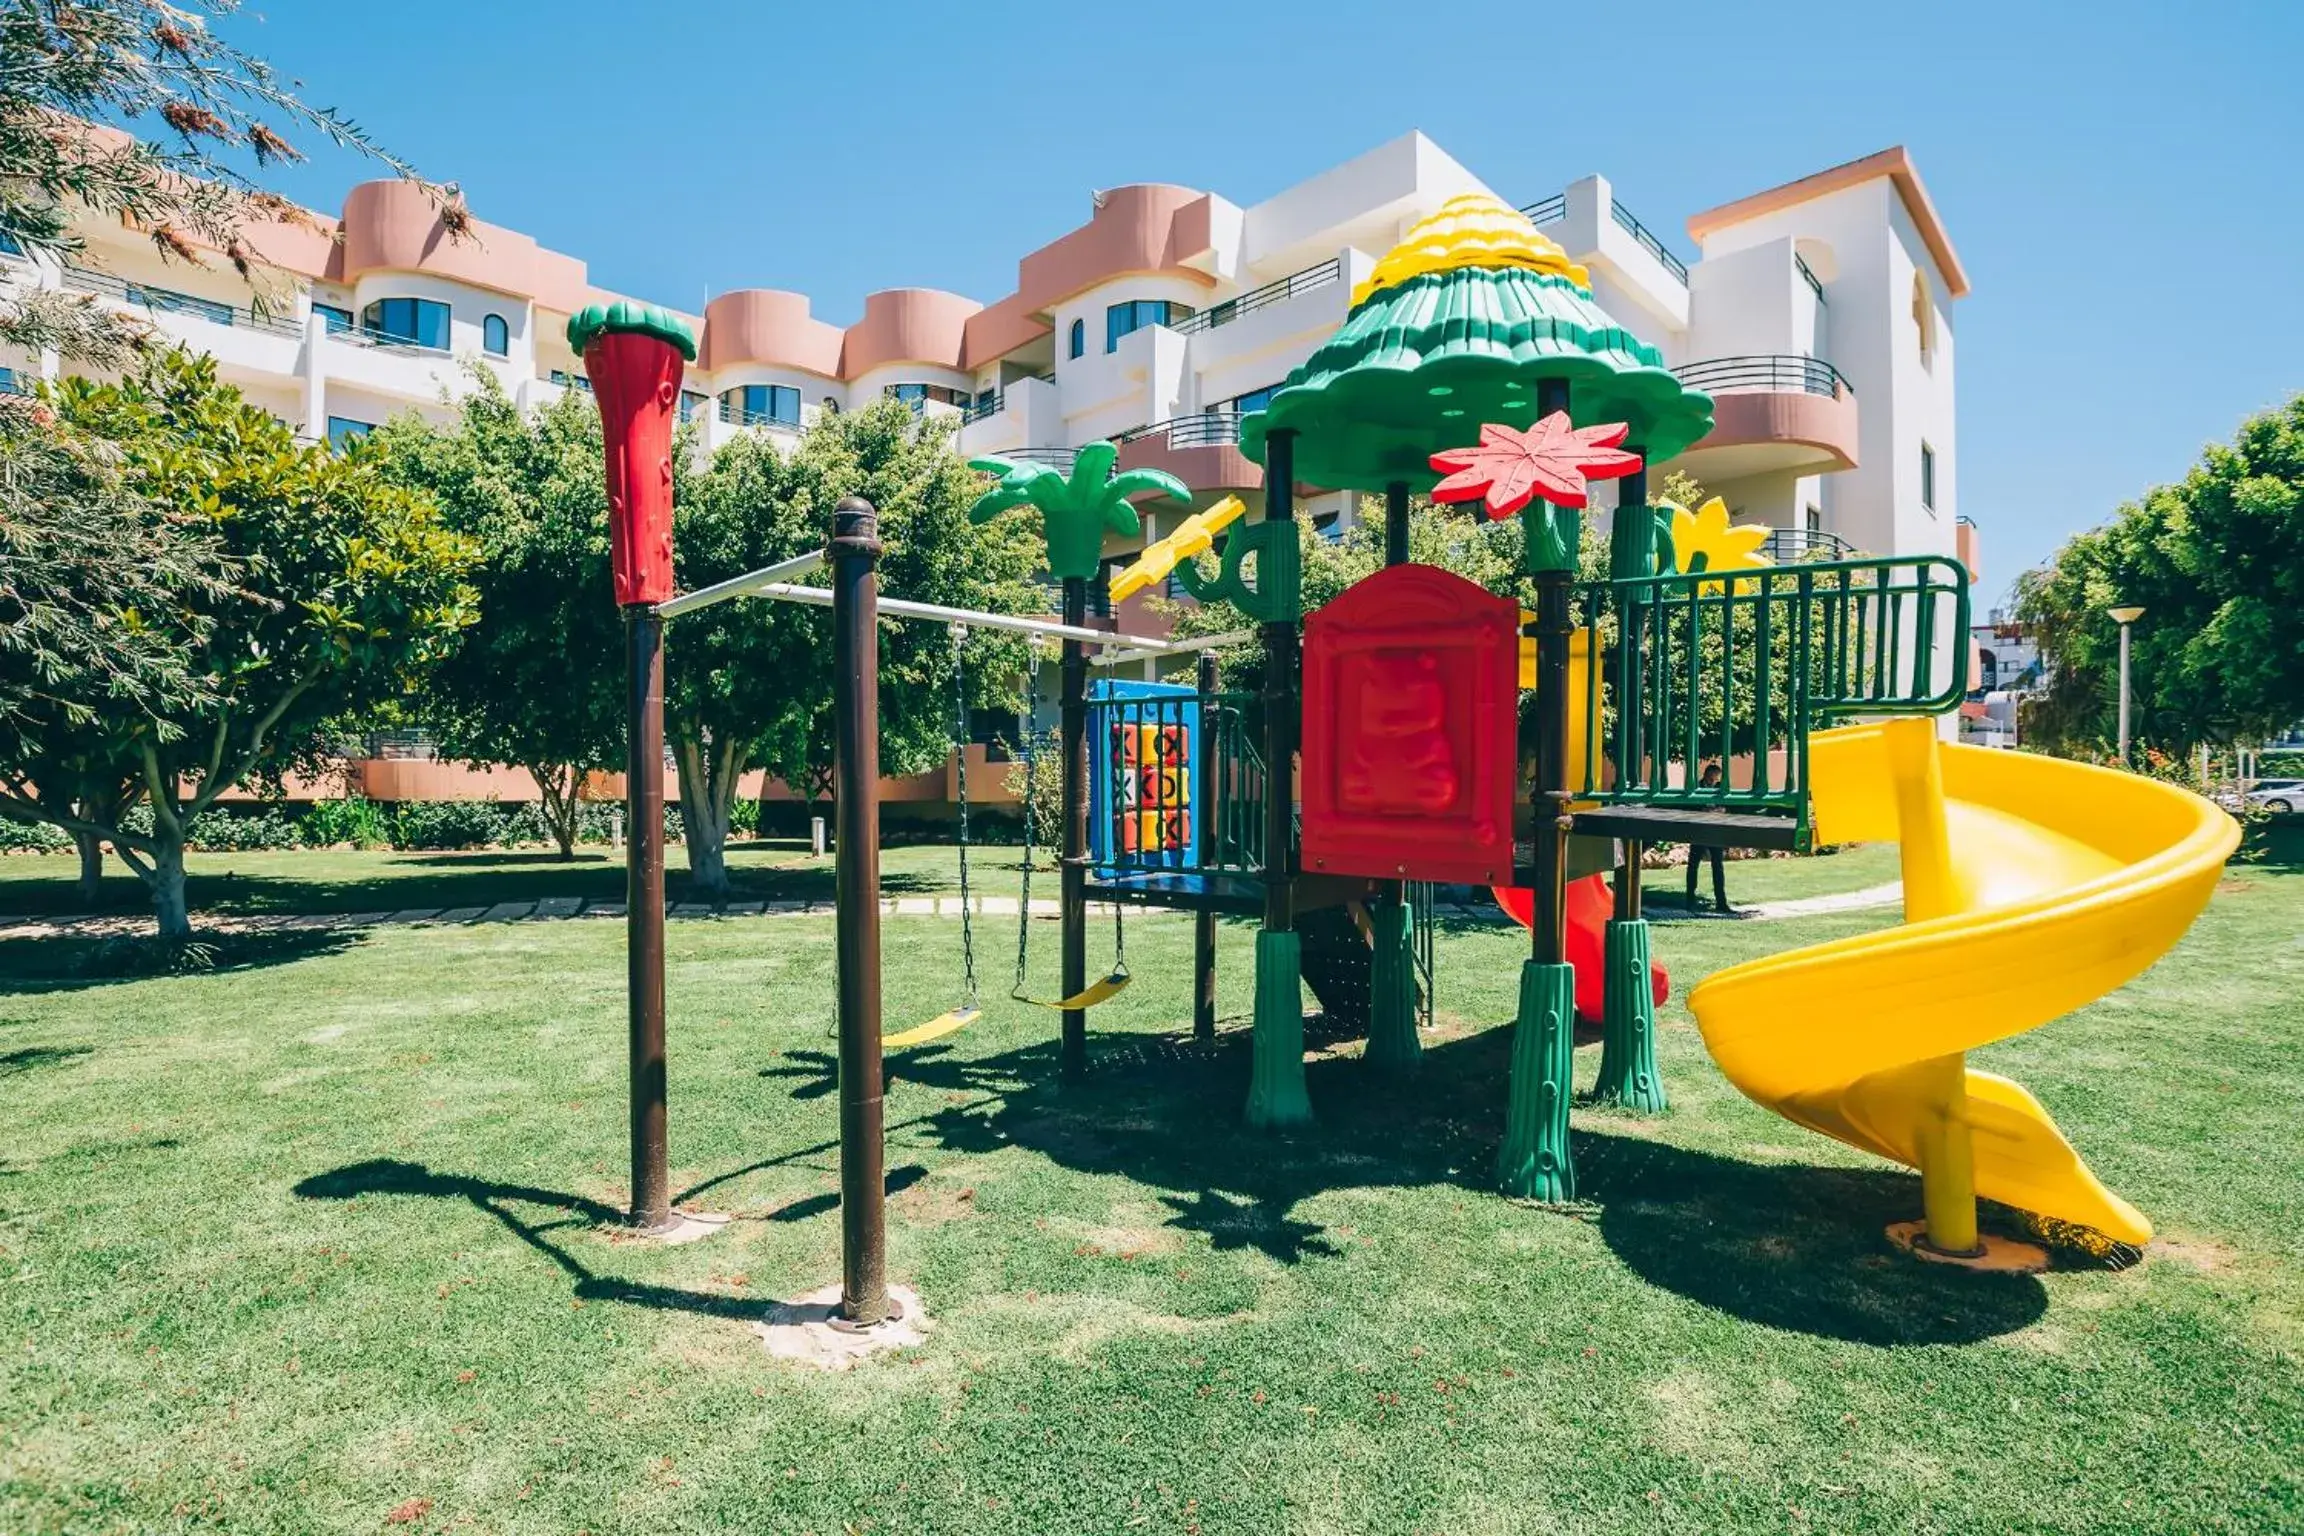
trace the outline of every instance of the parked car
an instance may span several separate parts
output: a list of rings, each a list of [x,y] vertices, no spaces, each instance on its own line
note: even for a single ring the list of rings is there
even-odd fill
[[[2249,790],[2246,798],[2250,805],[2263,807],[2275,816],[2304,813],[2304,780],[2290,779],[2268,779],[2259,781]]]

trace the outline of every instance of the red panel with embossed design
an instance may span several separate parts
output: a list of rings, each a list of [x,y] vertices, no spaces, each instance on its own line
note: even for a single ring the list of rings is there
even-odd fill
[[[1511,833],[1516,760],[1518,606],[1437,567],[1412,564],[1382,569],[1307,618],[1304,661],[1302,867],[1306,872],[1490,884],[1510,882],[1512,867]]]

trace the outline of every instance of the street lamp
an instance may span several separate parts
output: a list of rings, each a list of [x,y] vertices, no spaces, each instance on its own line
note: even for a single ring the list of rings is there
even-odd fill
[[[2137,604],[2109,608],[2108,613],[2119,625],[2119,658],[2118,757],[2124,766],[2129,761],[2130,731],[2130,627],[2144,614],[2145,609]]]

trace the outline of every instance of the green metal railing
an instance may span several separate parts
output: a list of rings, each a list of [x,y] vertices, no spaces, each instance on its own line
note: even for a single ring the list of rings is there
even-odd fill
[[[1090,856],[1097,869],[1127,873],[1158,870],[1184,874],[1260,875],[1265,865],[1265,803],[1270,778],[1248,722],[1249,694],[1217,692],[1090,699],[1087,720],[1090,750],[1104,752],[1111,791],[1091,823]],[[1188,849],[1159,846],[1178,837],[1145,837],[1146,822],[1156,829],[1165,823],[1192,828]],[[1148,750],[1163,764],[1171,757],[1189,761],[1193,772],[1144,772]],[[1132,780],[1136,786],[1132,799],[1120,786]]]
[[[1606,804],[1792,817],[1806,832],[1808,732],[1852,717],[1942,713],[1956,707],[1965,692],[1970,580],[1958,561],[1930,556],[1810,564],[1737,576],[1694,574],[1589,584],[1579,592],[1579,644],[1605,685],[1586,690],[1583,761],[1569,766],[1576,796]],[[1706,767],[1717,764],[1719,783],[1703,784]]]

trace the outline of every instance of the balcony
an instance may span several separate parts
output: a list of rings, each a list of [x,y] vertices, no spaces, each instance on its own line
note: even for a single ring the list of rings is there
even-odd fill
[[[1775,564],[1839,561],[1851,558],[1856,554],[1854,546],[1840,536],[1823,531],[1796,527],[1772,529],[1767,540],[1759,548]]]
[[[767,427],[796,434],[802,430],[802,422],[796,418],[788,418],[766,410],[747,409],[722,399],[717,404],[717,418],[720,422],[741,427]]]
[[[1858,415],[1854,391],[1829,361],[1804,355],[1750,355],[1699,361],[1673,370],[1682,383],[1711,395],[1715,406],[1714,431],[1680,457],[1686,471],[1706,481],[1730,481],[1758,474],[1784,473],[1815,474],[1854,468],[1858,461]]]
[[[1115,435],[1112,440],[1119,449],[1118,468],[1154,468],[1174,474],[1194,491],[1260,489],[1263,483],[1261,467],[1247,460],[1239,447],[1240,415],[1229,411],[1209,411],[1155,423]]]
[[[293,317],[209,299],[169,289],[127,281],[107,272],[69,264],[62,271],[62,282],[67,288],[97,294],[153,315],[186,316],[224,327],[236,327],[276,336],[301,337],[302,327]]]
[[[1341,266],[1338,258],[1331,259],[1204,309],[1172,326],[1178,334],[1187,334],[1219,328],[1256,311],[1332,284],[1340,280]]]

